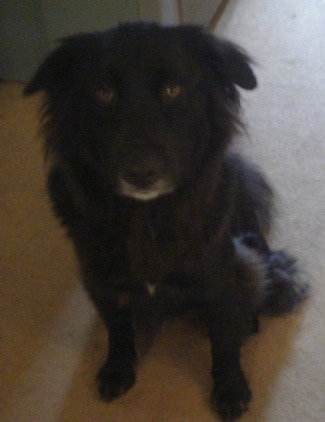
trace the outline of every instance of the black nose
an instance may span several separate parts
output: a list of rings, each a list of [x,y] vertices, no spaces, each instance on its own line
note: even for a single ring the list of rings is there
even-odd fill
[[[123,180],[129,184],[135,186],[136,188],[143,189],[149,188],[155,185],[155,183],[163,177],[164,169],[164,164],[163,159],[156,154],[152,153],[144,153],[140,154],[138,153],[127,157],[122,164],[120,175]]]
[[[154,185],[154,183],[158,181],[161,175],[160,170],[152,168],[133,167],[133,168],[122,171],[122,178],[127,182],[132,185],[136,186],[136,187],[144,189]]]

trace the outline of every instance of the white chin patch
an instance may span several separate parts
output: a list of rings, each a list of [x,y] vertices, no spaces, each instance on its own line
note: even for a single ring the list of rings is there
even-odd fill
[[[129,183],[122,179],[120,179],[119,193],[124,196],[130,197],[137,200],[146,201],[150,201],[155,199],[162,195],[164,195],[173,192],[175,188],[172,184],[164,180],[160,180],[150,187],[142,189]]]
[[[150,296],[154,296],[156,291],[156,286],[150,283],[147,284],[147,289],[148,293]]]

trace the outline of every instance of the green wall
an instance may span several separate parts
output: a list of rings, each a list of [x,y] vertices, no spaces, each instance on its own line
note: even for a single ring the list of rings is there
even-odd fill
[[[134,0],[30,0],[0,0],[0,78],[21,81],[28,81],[42,60],[56,45],[59,38],[78,32],[102,30],[121,22],[138,19],[138,2]]]

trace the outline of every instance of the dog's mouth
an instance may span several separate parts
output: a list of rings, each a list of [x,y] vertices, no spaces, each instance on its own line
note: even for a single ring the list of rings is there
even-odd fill
[[[169,160],[164,151],[158,151],[149,149],[144,151],[140,149],[136,151],[132,151],[124,155],[120,162],[117,174],[117,192],[119,195],[135,199],[141,201],[152,201],[159,197],[173,192],[176,187],[176,176],[170,170],[171,166]]]
[[[129,197],[141,201],[150,201],[155,199],[161,196],[171,193],[175,190],[175,184],[165,179],[160,179],[149,185],[136,185],[131,183],[124,179],[125,178],[120,177],[119,182],[118,193],[123,196]]]

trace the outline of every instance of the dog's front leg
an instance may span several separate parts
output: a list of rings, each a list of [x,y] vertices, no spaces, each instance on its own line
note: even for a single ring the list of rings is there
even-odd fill
[[[249,324],[244,320],[245,316],[240,317],[236,310],[232,316],[231,308],[232,304],[227,305],[223,304],[222,308],[212,304],[205,310],[205,315],[211,343],[212,359],[212,375],[214,384],[212,394],[212,405],[224,421],[234,420],[240,417],[243,412],[247,410],[247,406],[251,397],[251,393],[241,367],[240,360],[240,349],[243,339],[247,334],[249,330]]]
[[[213,299],[208,300],[203,315],[208,331],[209,337],[211,342],[213,389],[211,398],[213,407],[224,421],[234,420],[240,417],[246,409],[251,397],[251,393],[241,367],[240,360],[240,349],[243,342],[252,331],[252,323],[253,319],[248,306],[245,305],[239,292],[236,278],[236,274],[233,270],[234,266],[229,264],[225,259],[225,266],[219,265],[217,276],[220,276],[225,282]]]
[[[126,310],[119,308],[116,301],[103,301],[103,299],[97,299],[93,297],[96,306],[105,324],[108,331],[109,343],[109,350],[107,359],[105,363],[98,373],[97,379],[100,396],[106,401],[110,401],[118,397],[129,390],[133,386],[136,377],[135,373],[136,357],[133,323],[130,313]]]
[[[114,249],[114,242],[109,243],[107,233],[103,230],[94,229],[90,226],[87,230],[87,224],[84,224],[85,233],[72,233],[80,264],[83,284],[98,313],[105,325],[108,336],[108,353],[105,363],[99,371],[97,376],[98,390],[102,400],[111,401],[129,390],[135,381],[136,354],[132,313],[122,303],[121,289],[126,283],[124,276],[115,273],[116,263],[123,262],[123,257],[119,256]]]

